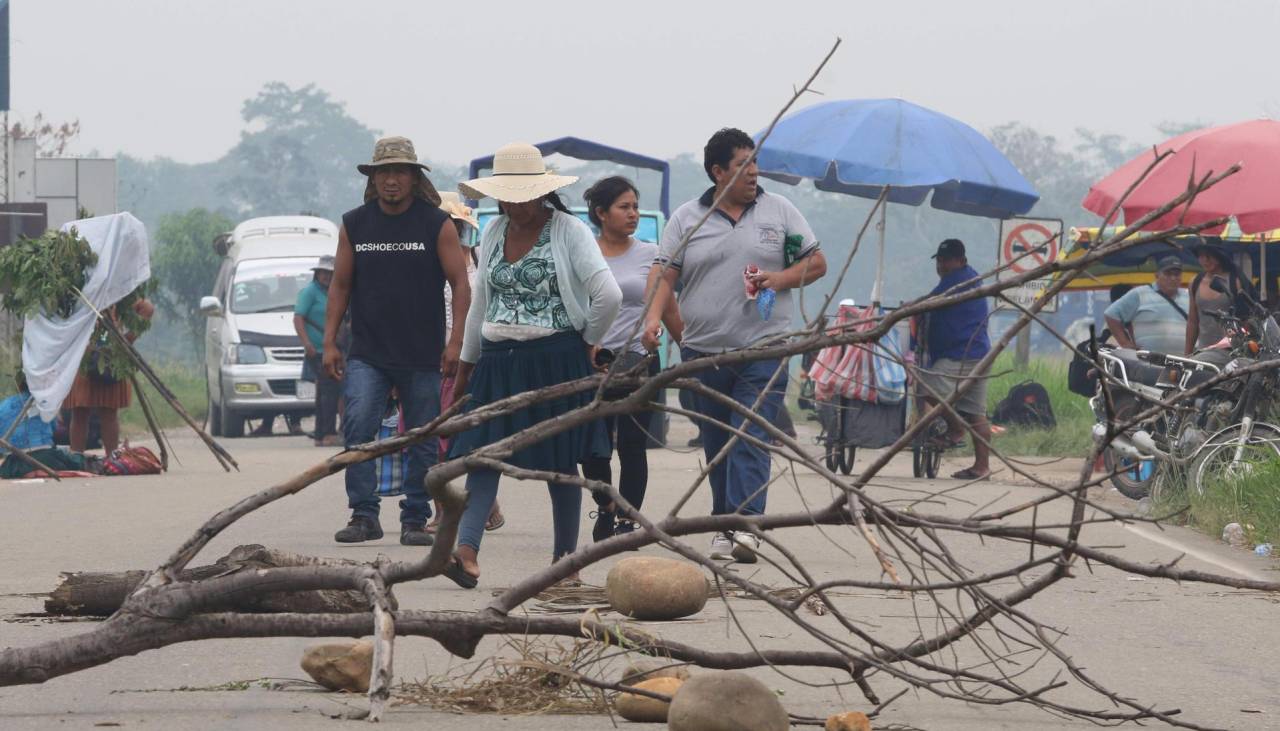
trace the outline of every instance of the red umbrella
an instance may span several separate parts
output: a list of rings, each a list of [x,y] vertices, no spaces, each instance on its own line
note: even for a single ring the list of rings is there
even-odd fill
[[[1125,222],[1131,224],[1184,192],[1193,176],[1198,180],[1210,173],[1219,174],[1237,162],[1243,166],[1240,171],[1196,197],[1188,209],[1184,206],[1148,224],[1145,228],[1154,230],[1174,226],[1181,220],[1188,224],[1200,223],[1224,216],[1233,216],[1244,233],[1255,233],[1280,228],[1280,121],[1256,120],[1194,131],[1173,138],[1128,162],[1092,187],[1082,204],[1084,208],[1101,216],[1108,215],[1126,191],[1143,173],[1159,153],[1170,151],[1174,153],[1161,161],[1124,202],[1122,209]],[[1205,231],[1210,235],[1222,232],[1219,228]]]

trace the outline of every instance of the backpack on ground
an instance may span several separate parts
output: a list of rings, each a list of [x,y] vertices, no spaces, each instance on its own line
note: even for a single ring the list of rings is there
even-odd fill
[[[1005,398],[998,403],[992,417],[992,421],[997,424],[1049,429],[1056,428],[1056,419],[1053,413],[1048,393],[1044,386],[1034,381],[1024,381],[1010,389]]]
[[[162,474],[162,462],[148,447],[124,445],[106,458],[102,465],[102,474],[112,476]]]

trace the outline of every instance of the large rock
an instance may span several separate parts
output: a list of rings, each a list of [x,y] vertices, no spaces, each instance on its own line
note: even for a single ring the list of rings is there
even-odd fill
[[[614,611],[639,620],[670,620],[689,616],[701,611],[707,601],[709,585],[700,568],[690,563],[659,557],[637,556],[620,560],[609,572],[606,583],[606,594]]]
[[[366,640],[313,645],[305,650],[300,666],[318,683],[331,690],[364,693],[368,692],[373,658],[373,642]]]
[[[668,731],[788,731],[789,719],[776,694],[761,682],[746,674],[735,672],[720,672],[695,675],[683,684],[673,699],[668,716]]]
[[[668,719],[669,703],[654,698],[628,693],[621,693],[614,704],[619,715],[628,721],[648,723],[665,723]],[[674,697],[684,681],[669,677],[659,677],[635,683],[633,687]]]
[[[824,731],[873,731],[869,718],[861,712],[847,712],[828,717],[824,725]]]
[[[625,685],[632,685],[645,680],[664,677],[685,680],[690,676],[688,666],[683,664],[676,664],[672,661],[658,658],[642,657],[631,661],[624,670],[621,677],[620,684]]]

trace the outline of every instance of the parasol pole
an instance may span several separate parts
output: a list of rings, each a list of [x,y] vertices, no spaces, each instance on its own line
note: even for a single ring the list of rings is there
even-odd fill
[[[871,296],[873,311],[878,311],[882,298],[882,292],[884,273],[886,215],[888,186],[885,186],[885,196],[886,204],[880,206],[879,219],[877,224],[878,238],[878,257],[876,275]]]
[[[1260,295],[1261,301],[1265,302],[1268,295],[1267,287],[1268,281],[1268,274],[1266,254],[1267,250],[1267,235],[1263,233],[1260,237]]]

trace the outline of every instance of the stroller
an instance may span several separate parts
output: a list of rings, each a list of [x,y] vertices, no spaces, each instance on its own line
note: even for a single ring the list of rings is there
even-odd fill
[[[825,463],[828,469],[849,475],[852,471],[858,447],[873,449],[889,446],[903,434],[906,422],[905,373],[896,332],[891,331],[873,344],[828,347],[820,351],[808,374],[815,385],[816,408],[822,431],[818,439],[824,450]],[[880,307],[859,308],[847,300],[840,305],[830,333],[871,330],[876,325],[881,311]]]

